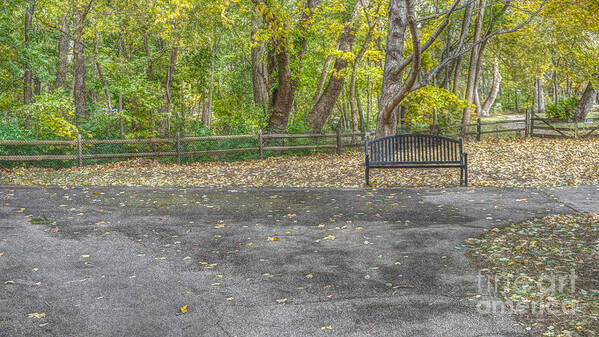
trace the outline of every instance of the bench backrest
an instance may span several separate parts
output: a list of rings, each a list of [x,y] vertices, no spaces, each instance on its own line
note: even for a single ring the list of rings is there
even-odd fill
[[[365,150],[371,164],[375,164],[379,163],[384,164],[421,163],[435,163],[439,164],[450,163],[460,163],[462,159],[462,139],[458,140],[442,136],[423,134],[404,134],[375,139],[371,141],[366,140],[365,145]]]

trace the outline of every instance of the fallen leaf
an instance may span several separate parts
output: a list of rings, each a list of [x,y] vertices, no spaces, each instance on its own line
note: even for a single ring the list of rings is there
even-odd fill
[[[268,238],[267,240],[271,242],[278,241],[279,239],[279,238],[275,236],[276,237],[268,237]]]
[[[44,312],[40,313],[34,312],[36,313],[31,313],[27,315],[27,318],[36,319],[41,319],[46,317],[46,313]]]
[[[287,302],[287,298],[282,298],[284,299],[278,299],[275,301],[279,304],[286,304]]]

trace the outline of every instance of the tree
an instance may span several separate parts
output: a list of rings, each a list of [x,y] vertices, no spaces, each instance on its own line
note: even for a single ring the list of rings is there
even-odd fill
[[[437,39],[449,24],[452,16],[457,10],[464,10],[464,6],[459,7],[461,0],[455,0],[449,9],[439,13],[435,13],[420,19],[416,18],[414,2],[409,0],[391,0],[389,10],[389,21],[384,76],[379,108],[379,119],[376,133],[377,137],[389,136],[396,133],[397,124],[396,109],[410,92],[417,90],[427,85],[433,77],[461,55],[474,50],[494,36],[514,32],[530,22],[544,7],[546,0],[539,3],[538,7],[521,22],[515,24],[512,28],[504,27],[486,32],[480,39],[476,39],[466,46],[459,41],[452,50],[439,60],[437,65],[422,75],[420,73],[422,66],[422,55]],[[435,24],[435,29],[425,42],[421,45],[419,25],[429,21],[435,22],[439,17],[445,17],[442,21]],[[408,40],[407,33],[409,29],[412,46],[412,53],[405,53],[404,42]],[[511,9],[519,11],[516,7],[512,8],[511,3],[504,3],[502,11]],[[500,4],[493,1],[491,5]]]

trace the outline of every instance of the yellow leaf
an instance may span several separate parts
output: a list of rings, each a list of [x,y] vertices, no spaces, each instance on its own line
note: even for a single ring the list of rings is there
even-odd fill
[[[275,236],[276,237],[268,237],[268,241],[272,242],[280,240],[279,239],[279,238]]]
[[[27,315],[27,318],[37,319],[41,319],[46,317],[46,313],[45,312],[41,313],[37,313],[37,312],[35,313],[31,313]]]
[[[181,314],[186,314],[188,311],[187,305],[185,305],[181,307],[180,310]]]

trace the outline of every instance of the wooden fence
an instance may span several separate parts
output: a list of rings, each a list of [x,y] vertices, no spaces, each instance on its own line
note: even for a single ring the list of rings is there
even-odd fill
[[[72,147],[73,154],[59,155],[10,155],[0,156],[0,161],[35,161],[58,160],[75,160],[78,166],[82,166],[85,159],[131,158],[147,157],[175,157],[179,165],[182,157],[189,157],[209,155],[217,155],[248,152],[255,152],[260,159],[264,159],[264,151],[287,151],[311,149],[335,149],[337,154],[341,154],[344,146],[354,147],[363,145],[354,142],[344,145],[343,138],[352,138],[352,140],[359,138],[363,140],[366,134],[362,133],[341,133],[338,129],[336,133],[316,134],[263,134],[259,132],[253,135],[206,136],[202,137],[180,137],[179,133],[173,138],[90,140],[82,139],[80,135],[74,140],[0,140],[0,146],[65,146]],[[150,152],[84,154],[83,150],[86,146],[99,144],[128,144],[132,145],[151,144],[172,144],[172,150],[163,152],[154,151]],[[182,151],[182,144],[203,141],[232,140],[242,140],[244,139],[255,139],[257,146],[225,149],[193,151]],[[299,139],[297,138],[312,139],[335,139],[335,144],[287,145],[272,145],[267,141],[272,140]]]
[[[211,136],[197,137],[180,137],[178,132],[175,138],[147,139],[86,140],[78,136],[76,140],[0,140],[0,146],[39,146],[70,147],[72,154],[20,155],[0,155],[0,161],[27,161],[72,160],[76,162],[78,166],[82,166],[84,160],[118,158],[161,157],[175,157],[177,163],[181,163],[181,158],[198,156],[253,152],[257,154],[258,158],[263,159],[265,151],[287,151],[311,149],[335,149],[337,154],[341,154],[344,147],[357,147],[362,146],[363,142],[356,142],[357,138],[362,141],[367,137],[371,137],[371,133],[341,133],[338,129],[336,133],[316,134],[264,134],[260,132],[250,135]],[[471,123],[463,125],[454,125],[447,128],[458,132],[443,134],[450,137],[471,137],[479,141],[485,136],[493,134],[517,134],[527,137],[586,137],[599,136],[599,123],[599,119],[588,119],[583,123],[577,123],[553,119],[543,118],[527,113],[525,119],[516,119],[501,121],[485,122],[479,118],[476,123]],[[171,144],[171,149],[167,151],[133,152],[121,153],[98,153],[94,154],[84,153],[83,149],[93,145],[102,144],[140,145],[147,144]],[[255,140],[256,146],[222,149],[191,151],[184,151],[182,144],[203,141],[234,140],[245,140]],[[336,139],[329,144],[291,145],[284,145],[286,139],[313,139],[315,143],[319,139]],[[343,138],[352,138],[350,144],[344,144]],[[282,140],[283,144],[278,143],[274,140]]]

